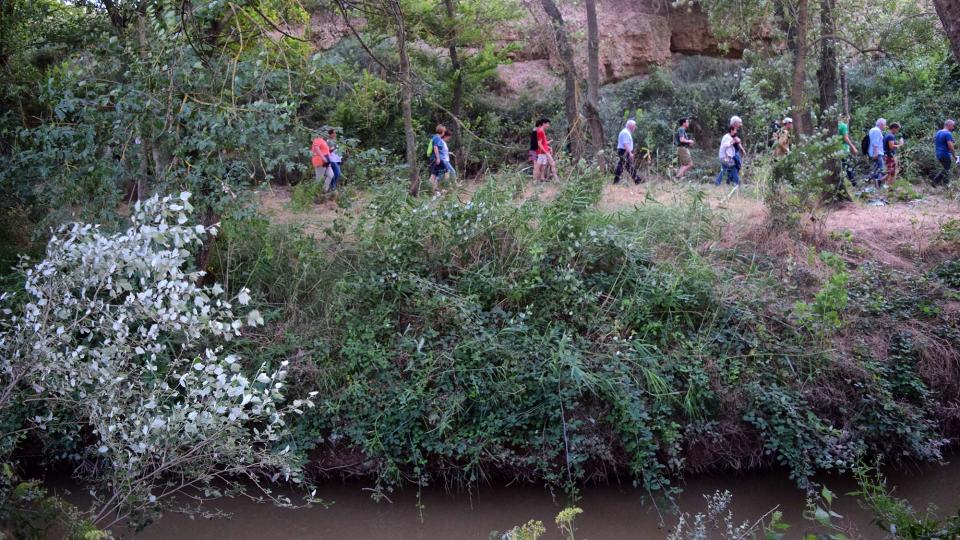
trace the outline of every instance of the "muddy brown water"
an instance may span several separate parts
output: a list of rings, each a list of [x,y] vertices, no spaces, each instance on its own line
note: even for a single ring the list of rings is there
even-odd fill
[[[548,529],[545,540],[562,538],[553,523],[557,513],[564,508],[564,499],[540,488],[527,486],[488,487],[472,493],[450,494],[439,488],[423,489],[418,502],[416,490],[404,490],[389,495],[392,501],[373,502],[364,483],[330,484],[319,486],[317,496],[333,504],[326,508],[282,509],[241,499],[219,500],[207,507],[231,513],[231,518],[195,519],[179,514],[169,514],[134,537],[138,539],[234,539],[238,540],[287,539],[489,539],[491,531],[503,531],[533,519],[542,520]],[[685,481],[678,505],[690,514],[705,510],[703,495],[726,489],[733,494],[732,510],[737,521],[756,520],[775,507],[782,511],[787,522],[793,524],[787,538],[801,538],[803,533],[816,530],[802,518],[806,498],[782,471],[738,475],[730,474],[699,476]],[[645,501],[641,491],[628,487],[599,486],[585,488],[577,505],[585,511],[576,522],[578,540],[603,540],[664,538],[677,517],[663,508],[663,527],[655,507]],[[916,467],[888,472],[888,484],[895,486],[895,495],[909,500],[918,509],[932,503],[939,507],[941,516],[953,515],[960,506],[960,460],[945,465]],[[850,477],[824,477],[819,479],[839,496],[832,508],[856,525],[862,538],[882,538],[884,534],[871,523],[871,518],[848,493],[857,487]]]

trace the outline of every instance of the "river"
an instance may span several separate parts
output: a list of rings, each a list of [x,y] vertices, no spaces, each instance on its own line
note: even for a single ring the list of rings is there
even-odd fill
[[[231,539],[235,540],[292,539],[487,539],[492,530],[502,531],[532,519],[542,520],[549,530],[544,539],[561,538],[553,523],[554,517],[563,507],[562,497],[553,498],[546,490],[528,486],[488,487],[471,494],[449,494],[438,488],[423,489],[420,501],[423,510],[418,510],[416,490],[404,490],[390,495],[392,502],[373,502],[362,483],[328,483],[319,487],[316,495],[333,504],[326,508],[282,509],[241,499],[219,500],[211,507],[231,513],[232,518],[195,519],[172,513],[135,536],[139,539]],[[783,472],[761,472],[738,475],[728,474],[697,476],[685,482],[679,504],[690,515],[705,509],[702,495],[725,489],[733,494],[732,510],[737,521],[755,520],[778,505],[788,523],[794,524],[786,538],[801,538],[803,532],[812,530],[812,525],[801,518],[806,499]],[[578,504],[584,511],[577,521],[577,540],[601,540],[665,538],[656,509],[642,501],[641,492],[628,487],[597,486],[585,488]],[[888,472],[888,484],[896,486],[896,495],[910,500],[916,509],[934,503],[945,517],[960,508],[960,461],[945,465],[917,467]],[[832,508],[855,522],[863,538],[879,538],[883,536],[852,497],[844,495],[857,487],[850,477],[820,478],[839,498]],[[676,522],[674,515],[664,513],[667,528]]]

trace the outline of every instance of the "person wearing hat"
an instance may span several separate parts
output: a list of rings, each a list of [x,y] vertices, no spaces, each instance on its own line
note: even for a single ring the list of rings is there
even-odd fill
[[[780,128],[776,136],[776,146],[774,150],[774,156],[778,157],[786,155],[790,153],[790,146],[791,142],[790,129],[792,129],[793,121],[789,116],[783,119],[781,130]]]

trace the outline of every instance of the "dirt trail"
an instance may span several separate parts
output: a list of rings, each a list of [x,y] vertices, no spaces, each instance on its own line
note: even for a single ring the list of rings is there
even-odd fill
[[[864,259],[871,259],[899,269],[908,270],[916,267],[916,262],[938,248],[937,237],[943,222],[960,218],[960,204],[937,194],[929,194],[921,200],[878,206],[850,203],[827,211],[824,220],[816,226],[809,225],[811,234],[829,243],[849,242],[859,247]],[[639,185],[605,185],[599,206],[605,212],[625,211],[646,204],[683,204],[694,187],[704,190],[706,203],[720,212],[725,223],[722,243],[729,247],[739,244],[742,239],[758,241],[764,234],[767,210],[752,186],[745,186],[731,194],[730,188],[708,185],[695,185],[656,180]],[[319,238],[324,235],[324,229],[338,217],[357,218],[367,203],[368,197],[363,193],[346,209],[340,208],[334,200],[325,201],[304,212],[293,211],[290,204],[291,192],[290,187],[280,186],[267,189],[260,194],[261,210],[276,223],[302,225],[305,231]],[[559,186],[553,183],[537,184],[530,183],[525,188],[520,201],[536,198],[549,201],[559,193]],[[469,182],[456,188],[461,199],[468,200],[481,184],[477,182]]]

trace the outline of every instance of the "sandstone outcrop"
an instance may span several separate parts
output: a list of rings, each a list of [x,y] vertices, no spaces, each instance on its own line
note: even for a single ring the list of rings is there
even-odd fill
[[[598,19],[601,37],[600,62],[602,83],[611,83],[647,73],[652,67],[667,64],[675,54],[739,57],[743,51],[735,45],[723,50],[720,43],[710,32],[706,15],[697,6],[673,8],[667,0],[599,0],[598,5]],[[521,0],[526,16],[491,39],[504,44],[520,44],[510,63],[498,69],[502,83],[496,87],[498,93],[507,96],[525,92],[546,91],[559,82],[556,48],[547,20],[538,0]],[[329,49],[351,33],[338,14],[330,12],[314,12],[311,17],[309,38],[319,50]],[[586,64],[586,15],[582,3],[560,3],[571,41],[578,54],[578,67],[583,70]]]
[[[603,0],[598,3],[598,19],[600,31],[600,63],[602,83],[611,83],[647,73],[652,67],[667,64],[674,54],[720,56],[739,58],[743,51],[735,44],[725,49],[710,32],[707,17],[698,7],[671,8],[670,3],[659,0]],[[499,71],[504,83],[499,90],[503,93],[516,93],[522,91],[541,91],[559,82],[559,64],[552,35],[547,29],[548,21],[537,0],[526,0],[525,5],[530,16],[520,24],[520,30],[502,41],[521,40],[523,45],[510,66],[501,66]],[[568,32],[578,53],[578,68],[586,69],[586,15],[582,4],[565,4],[561,6]],[[542,73],[546,64],[553,73]]]

